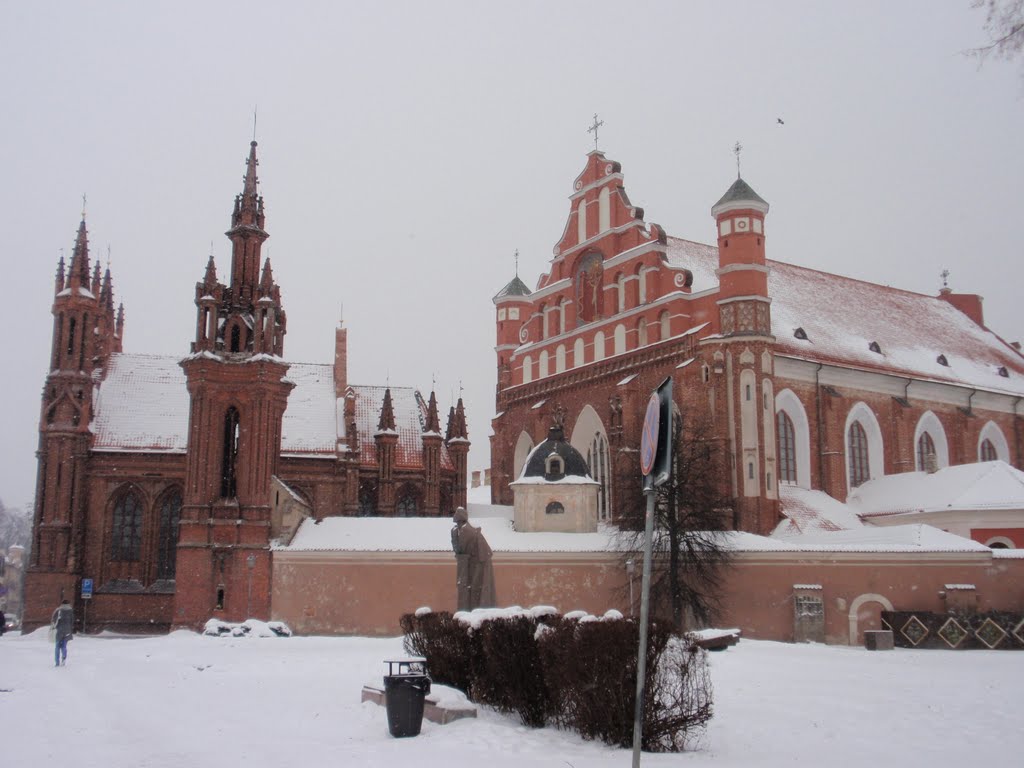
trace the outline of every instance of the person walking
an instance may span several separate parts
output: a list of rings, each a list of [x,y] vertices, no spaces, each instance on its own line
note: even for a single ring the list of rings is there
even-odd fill
[[[66,663],[67,653],[67,642],[73,637],[74,621],[74,612],[66,597],[53,613],[51,623],[55,631],[55,667]]]

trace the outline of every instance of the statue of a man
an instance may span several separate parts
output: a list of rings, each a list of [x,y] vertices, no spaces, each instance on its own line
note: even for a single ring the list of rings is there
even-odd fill
[[[452,546],[457,560],[457,578],[458,610],[470,610],[480,607],[492,607],[496,605],[493,568],[492,563],[492,551],[480,529],[468,524],[468,514],[464,507],[458,507],[454,513],[451,534]]]

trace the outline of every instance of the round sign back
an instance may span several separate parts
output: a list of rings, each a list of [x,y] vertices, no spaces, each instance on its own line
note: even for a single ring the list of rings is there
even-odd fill
[[[654,392],[649,400],[644,419],[641,438],[640,457],[642,474],[646,477],[652,472],[657,451],[660,421],[660,401],[658,395]]]

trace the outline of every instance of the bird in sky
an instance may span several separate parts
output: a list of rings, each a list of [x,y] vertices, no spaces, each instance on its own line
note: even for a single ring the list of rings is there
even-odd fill
[[[784,125],[785,124],[782,118],[777,118],[777,124],[782,125]]]

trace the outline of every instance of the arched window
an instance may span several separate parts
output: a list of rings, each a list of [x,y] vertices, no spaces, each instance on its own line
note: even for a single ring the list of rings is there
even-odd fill
[[[785,411],[781,410],[777,414],[777,427],[779,466],[778,478],[780,483],[797,484],[796,448],[795,429],[792,421]]]
[[[604,332],[600,331],[595,334],[594,341],[594,352],[593,357],[594,361],[598,361],[604,359],[605,355],[605,337]]]
[[[546,378],[549,374],[549,365],[548,367],[549,357],[548,352],[545,350],[539,354],[539,365],[538,378]]]
[[[239,413],[235,407],[231,406],[227,410],[224,420],[222,467],[221,476],[221,498],[234,498],[237,494],[237,463],[240,439]]]
[[[113,526],[111,545],[111,561],[137,561],[139,557],[142,519],[142,504],[135,492],[129,490],[120,497],[114,507]]]
[[[582,258],[576,273],[574,282],[577,306],[577,323],[591,322],[600,316],[601,295],[603,276],[603,267],[602,258],[599,253],[591,253]]]
[[[626,294],[625,277],[623,274],[619,273],[616,278],[616,312],[623,312],[626,308]]]
[[[563,335],[566,331],[566,309],[569,303],[569,299],[562,299],[558,306],[558,333]]]
[[[866,434],[863,427],[859,421],[854,421],[849,428],[849,439],[848,452],[850,484],[851,488],[858,486],[870,479],[870,472],[868,442]]]
[[[236,353],[241,351],[241,329],[239,324],[236,323],[232,325],[230,332],[230,351]]]
[[[638,346],[642,347],[648,345],[647,323],[644,318],[640,318],[637,325],[638,342]]]
[[[670,317],[668,310],[664,310],[659,314],[660,336],[660,340],[664,340],[670,338],[671,334]]]
[[[564,371],[566,367],[566,349],[564,344],[559,344],[555,353],[555,372],[560,373]]]
[[[534,446],[533,441],[527,432],[523,431],[518,438],[513,457],[513,467],[512,478],[517,479],[522,471],[528,457]]]
[[[403,488],[396,504],[396,515],[400,517],[413,517],[417,515],[419,510],[419,502],[418,495],[413,487],[407,486]]]
[[[917,442],[917,465],[920,471],[924,471],[928,472],[937,470],[937,458],[935,445],[929,433],[927,431],[922,432]]]
[[[530,355],[526,355],[523,359],[522,366],[522,383],[526,384],[532,381],[532,360]]]
[[[585,362],[585,343],[582,338],[577,338],[574,343],[573,360],[573,367],[577,367],[583,365]]]
[[[995,447],[991,440],[986,439],[982,441],[979,452],[981,461],[995,461],[998,457],[997,452]]]
[[[980,431],[978,439],[978,451],[979,461],[1001,460],[1009,463],[1010,458],[1009,444],[1001,429],[992,421],[988,421]]]
[[[638,301],[641,305],[647,303],[646,286],[646,275],[642,265],[637,267],[637,272],[636,272],[638,283]]]
[[[603,433],[599,433],[595,436],[588,454],[588,464],[591,476],[600,484],[598,495],[598,520],[605,520],[609,518],[610,504],[610,489],[608,443]]]
[[[367,517],[376,515],[377,505],[377,489],[375,484],[370,482],[364,482],[359,486],[358,501],[358,508],[357,515],[361,517]]]
[[[176,489],[166,493],[160,504],[160,512],[156,579],[161,580],[175,580],[176,566],[176,553],[180,515],[182,504],[181,492]]]
[[[624,353],[626,350],[626,328],[624,324],[620,324],[615,327],[614,334],[614,354],[618,355]]]
[[[578,237],[578,243],[584,242],[587,238],[587,205],[585,199],[581,199],[577,209],[577,214],[578,218],[577,223],[578,229],[577,233]]]

